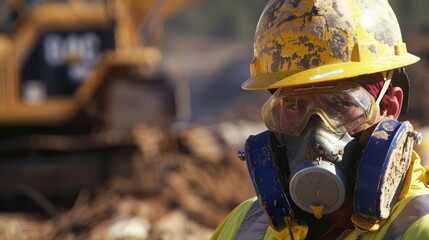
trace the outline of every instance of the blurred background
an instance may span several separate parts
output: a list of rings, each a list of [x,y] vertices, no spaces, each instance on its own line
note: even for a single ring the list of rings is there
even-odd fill
[[[248,136],[265,130],[259,110],[269,95],[262,91],[243,91],[240,86],[249,76],[249,63],[253,56],[253,36],[258,19],[267,1],[261,0],[170,0],[0,0],[0,239],[208,239],[214,229],[232,208],[244,200],[254,195],[245,165],[237,156]],[[426,0],[390,0],[391,4],[396,12],[409,52],[421,57],[421,62],[406,68],[411,83],[410,106],[407,118],[425,135],[429,120],[426,77],[429,73],[429,21],[426,15],[429,4]],[[429,136],[418,149],[424,157],[429,147]]]

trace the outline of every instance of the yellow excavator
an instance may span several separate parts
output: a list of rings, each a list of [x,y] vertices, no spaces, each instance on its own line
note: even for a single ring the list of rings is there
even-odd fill
[[[97,184],[112,172],[128,173],[130,167],[116,161],[121,158],[131,158],[135,145],[131,130],[139,123],[167,130],[175,119],[175,103],[174,88],[158,67],[162,57],[160,50],[152,45],[160,39],[163,22],[175,13],[199,1],[194,0],[1,0],[0,5],[0,197],[13,198],[19,189],[33,189],[46,194],[66,194],[71,189],[77,189]]]

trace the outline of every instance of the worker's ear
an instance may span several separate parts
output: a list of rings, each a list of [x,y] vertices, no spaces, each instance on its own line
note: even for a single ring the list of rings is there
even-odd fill
[[[398,118],[401,111],[401,107],[403,102],[403,97],[404,97],[402,89],[398,87],[394,87],[389,91],[388,95],[389,99],[389,103],[387,109],[387,114],[388,116],[392,116],[395,120],[396,119]]]

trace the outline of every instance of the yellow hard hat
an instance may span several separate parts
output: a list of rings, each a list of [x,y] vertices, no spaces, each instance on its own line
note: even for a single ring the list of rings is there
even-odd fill
[[[399,25],[394,13],[387,0],[270,0],[266,6],[259,20],[256,30],[254,48],[254,57],[250,65],[251,71],[251,77],[241,86],[245,89],[251,90],[279,88],[305,84],[326,82],[368,74],[387,71],[415,63],[419,58],[407,52],[406,46],[402,39]]]

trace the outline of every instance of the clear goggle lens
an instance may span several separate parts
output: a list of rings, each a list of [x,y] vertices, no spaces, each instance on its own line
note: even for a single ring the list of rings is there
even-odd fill
[[[320,116],[328,127],[335,132],[340,133],[345,133],[354,129],[365,123],[369,123],[374,120],[377,109],[374,98],[363,88],[359,85],[354,83],[343,83],[345,82],[332,85],[318,85],[302,87],[282,89],[278,89],[263,106],[262,110],[263,118],[268,129],[272,131],[292,135],[298,135],[305,127],[310,117],[316,114]]]

